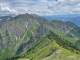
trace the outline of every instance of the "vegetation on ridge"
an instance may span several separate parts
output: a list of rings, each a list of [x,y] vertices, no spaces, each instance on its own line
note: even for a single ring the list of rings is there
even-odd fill
[[[55,20],[51,21],[51,22],[44,19],[38,16],[35,16],[27,14],[22,14],[24,15],[20,15],[15,17],[8,20],[1,21],[0,24],[1,25],[0,28],[0,60],[22,60],[20,59],[25,60],[80,60],[80,54],[79,56],[80,52],[80,28],[74,24],[70,22],[58,21]]]

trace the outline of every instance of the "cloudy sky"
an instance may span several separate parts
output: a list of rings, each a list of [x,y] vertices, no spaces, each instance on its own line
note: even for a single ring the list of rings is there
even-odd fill
[[[71,14],[80,14],[80,0],[0,0],[0,15],[3,14],[25,14],[23,13],[37,14],[43,16],[47,15],[46,16],[52,15],[56,15]]]

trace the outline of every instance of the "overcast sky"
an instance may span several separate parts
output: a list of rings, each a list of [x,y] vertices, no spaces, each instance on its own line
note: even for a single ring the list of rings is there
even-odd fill
[[[56,15],[70,14],[80,14],[80,0],[0,0],[0,14],[18,14],[31,13],[29,14],[33,13],[31,14],[37,14],[43,16],[47,15],[45,16]]]

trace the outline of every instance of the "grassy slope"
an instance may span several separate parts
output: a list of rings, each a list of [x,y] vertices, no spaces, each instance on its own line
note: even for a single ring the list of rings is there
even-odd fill
[[[24,58],[27,59],[27,58],[31,60],[80,60],[80,55],[78,54],[77,54],[71,50],[69,50],[65,48],[59,44],[58,44],[56,39],[59,37],[55,38],[55,36],[51,36],[47,35],[49,36],[43,38],[39,41],[38,41],[36,46],[31,49],[24,55],[19,59],[24,60]]]
[[[24,57],[23,57],[19,59],[24,60],[24,58],[27,59],[27,58],[31,60],[31,59],[34,60],[80,60],[80,56],[79,55],[64,48],[60,46],[54,41],[52,42],[53,41],[48,41],[48,39],[44,40],[47,42],[45,44],[44,41],[42,42],[34,48],[27,53]],[[48,44],[47,45],[47,43],[48,43]]]

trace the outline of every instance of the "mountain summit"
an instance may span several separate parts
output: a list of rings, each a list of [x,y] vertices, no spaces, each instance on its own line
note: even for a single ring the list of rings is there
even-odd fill
[[[68,60],[66,59],[70,60],[72,59],[77,60],[75,59],[80,60],[79,53],[80,55],[80,27],[79,27],[73,23],[68,21],[64,22],[65,21],[60,21],[56,20],[50,21],[46,20],[46,19],[36,15],[24,14],[20,15],[19,15],[15,17],[11,17],[7,16],[9,17],[0,18],[1,19],[0,22],[0,60],[20,60],[18,59],[27,60],[25,59],[34,60],[54,60],[52,59],[57,60]]]

